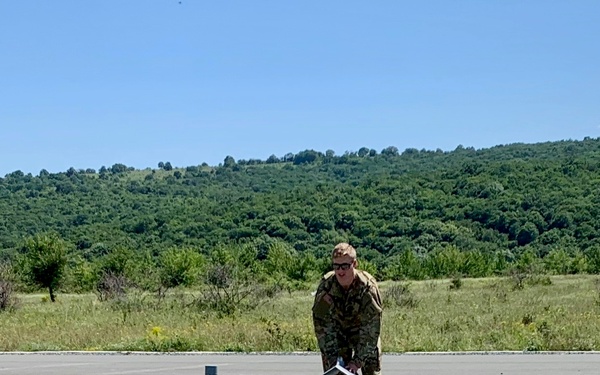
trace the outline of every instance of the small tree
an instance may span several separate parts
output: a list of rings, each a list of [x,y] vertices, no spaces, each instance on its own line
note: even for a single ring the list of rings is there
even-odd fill
[[[205,260],[201,254],[190,248],[171,248],[161,254],[159,259],[160,269],[160,277],[161,285],[166,288],[173,288],[179,286],[191,286],[197,281],[204,266]]]
[[[26,239],[24,247],[25,255],[25,270],[27,278],[33,283],[41,287],[48,288],[51,301],[55,303],[55,292],[64,274],[67,257],[65,245],[63,241],[55,234],[41,234]]]

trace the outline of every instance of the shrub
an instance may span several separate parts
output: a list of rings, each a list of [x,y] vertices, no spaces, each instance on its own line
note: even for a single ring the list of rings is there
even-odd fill
[[[254,309],[264,302],[272,295],[270,288],[252,279],[248,273],[242,271],[234,265],[230,264],[217,264],[209,267],[206,272],[206,281],[200,297],[196,300],[196,304],[199,308],[216,312],[220,315],[231,315],[239,311],[248,311]]]
[[[171,248],[161,254],[159,259],[160,269],[159,273],[161,286],[165,288],[173,288],[181,285],[188,287],[193,285],[198,279],[200,273],[204,265],[205,261],[202,255],[190,248]]]
[[[107,301],[117,299],[122,299],[126,296],[127,292],[127,288],[131,286],[130,282],[124,275],[120,274],[115,274],[111,272],[104,272],[97,283],[95,292],[99,301]]]
[[[450,281],[449,289],[452,290],[458,290],[462,287],[463,283],[462,279],[462,275],[458,274],[454,276]]]
[[[13,306],[13,295],[14,291],[11,283],[5,280],[0,280],[0,311],[8,310],[9,308]]]
[[[97,283],[98,277],[97,273],[92,264],[84,258],[80,256],[73,256],[69,261],[67,266],[63,283],[61,289],[64,290],[75,293],[84,293],[93,291]]]
[[[539,272],[539,270],[531,269],[524,269],[513,268],[507,271],[513,284],[512,289],[515,290],[522,290],[527,285],[531,286],[538,285],[543,285],[545,286],[552,285],[552,281],[549,276]]]
[[[5,264],[0,264],[0,312],[16,308],[18,301],[15,296],[15,288],[13,280],[13,275],[12,270],[10,266]]]
[[[543,274],[543,265],[540,259],[535,256],[530,250],[523,253],[517,261],[507,271],[513,283],[513,290],[521,290],[527,285],[550,285],[551,281],[549,277]]]
[[[596,304],[599,308],[600,306],[600,278],[596,278],[594,281],[594,283],[596,294]]]
[[[529,325],[533,323],[534,323],[535,319],[533,315],[529,313],[526,313],[522,318],[521,323],[525,326]]]
[[[384,302],[388,301],[400,307],[414,308],[417,307],[420,301],[413,294],[410,289],[410,283],[400,282],[401,283],[396,283],[385,290],[383,298]]]
[[[549,275],[541,274],[532,274],[527,280],[528,285],[532,286],[535,285],[540,285],[547,286],[552,285],[552,280]]]

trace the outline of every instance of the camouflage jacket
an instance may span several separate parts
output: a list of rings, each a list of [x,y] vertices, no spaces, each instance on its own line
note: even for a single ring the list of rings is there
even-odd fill
[[[357,270],[357,276],[348,290],[344,290],[338,282],[333,271],[326,274],[322,279],[317,290],[312,310],[314,327],[315,332],[321,352],[328,358],[337,358],[339,350],[338,335],[345,335],[358,334],[358,343],[354,349],[353,362],[360,367],[364,365],[366,358],[377,356],[381,325],[382,303],[379,289],[375,279],[368,272]]]

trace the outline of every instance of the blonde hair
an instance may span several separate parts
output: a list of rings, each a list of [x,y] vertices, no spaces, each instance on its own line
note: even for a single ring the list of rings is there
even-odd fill
[[[357,257],[356,251],[354,247],[347,243],[338,243],[334,248],[332,252],[332,258],[334,259],[340,257],[346,256],[350,256],[352,259],[356,259]]]

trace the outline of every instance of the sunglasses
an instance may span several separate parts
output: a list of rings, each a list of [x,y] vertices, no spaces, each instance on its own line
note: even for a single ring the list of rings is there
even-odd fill
[[[332,263],[334,271],[335,270],[347,270],[351,267],[353,263]]]

